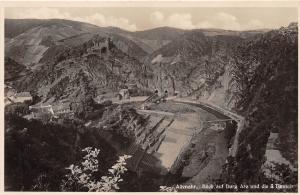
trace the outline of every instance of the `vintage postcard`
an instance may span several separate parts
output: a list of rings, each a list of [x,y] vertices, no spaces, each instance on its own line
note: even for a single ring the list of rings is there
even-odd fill
[[[3,28],[4,102],[2,106],[4,114],[3,147],[3,191],[8,192],[34,191],[63,192],[298,192],[298,2],[282,3],[278,2],[216,2],[146,2],[98,2],[5,2],[1,3]]]

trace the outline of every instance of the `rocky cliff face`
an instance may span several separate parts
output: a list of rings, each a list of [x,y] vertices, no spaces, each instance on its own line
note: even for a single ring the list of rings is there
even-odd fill
[[[260,183],[263,181],[267,181],[261,168],[265,161],[266,147],[270,133],[279,133],[278,148],[283,156],[287,159],[295,166],[297,166],[297,134],[297,90],[298,92],[297,82],[298,78],[297,73],[298,68],[297,64],[298,60],[298,33],[297,24],[291,24],[289,27],[269,32],[246,41],[238,48],[234,59],[235,63],[233,71],[233,80],[237,86],[237,96],[238,98],[236,106],[240,113],[245,116],[245,125],[239,136],[237,154],[233,161],[237,164],[230,164],[228,169],[230,177],[229,182],[242,183]],[[297,181],[293,175],[286,172],[285,176],[279,175],[278,183],[287,183],[296,184]],[[276,168],[275,171],[283,171]]]
[[[151,88],[156,88],[162,91],[166,90],[172,94],[176,91],[182,96],[192,96],[195,98],[203,100],[210,101],[222,106],[233,106],[230,103],[232,96],[230,88],[231,86],[231,81],[232,57],[234,48],[241,43],[243,39],[238,36],[229,36],[225,35],[211,36],[205,36],[202,31],[195,30],[186,33],[178,39],[168,44],[150,55],[147,60],[150,69],[154,71],[154,76],[150,82]]]
[[[90,41],[83,45],[63,52],[58,56],[54,62],[46,62],[45,65],[33,72],[31,76],[26,78],[20,83],[18,88],[22,89],[33,90],[38,89],[38,95],[42,97],[44,101],[56,101],[60,99],[80,100],[84,99],[85,96],[90,95],[94,97],[106,91],[105,89],[117,90],[123,87],[127,83],[131,82],[138,83],[141,77],[140,73],[142,72],[140,64],[136,59],[130,57],[115,46],[113,46],[103,53],[95,52],[86,52],[92,39]],[[48,73],[46,77],[44,73]]]

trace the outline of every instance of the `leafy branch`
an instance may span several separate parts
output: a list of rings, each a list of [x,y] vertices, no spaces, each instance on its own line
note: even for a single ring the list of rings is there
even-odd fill
[[[118,185],[122,180],[121,175],[127,171],[126,164],[126,160],[132,156],[125,155],[120,156],[116,164],[111,167],[107,176],[102,176],[100,181],[98,181],[93,177],[98,170],[98,166],[99,164],[97,158],[100,150],[96,148],[93,150],[91,146],[86,148],[81,151],[88,153],[83,157],[83,162],[79,165],[72,164],[66,168],[72,172],[66,175],[67,180],[63,180],[61,187],[63,191],[84,191],[86,190],[90,192],[102,192],[115,191],[119,189]]]

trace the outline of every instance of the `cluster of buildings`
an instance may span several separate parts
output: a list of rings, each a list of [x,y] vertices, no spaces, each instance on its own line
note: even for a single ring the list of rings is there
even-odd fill
[[[67,101],[62,101],[60,102],[59,102],[54,105],[49,104],[37,105],[28,106],[29,112],[30,114],[24,116],[25,118],[30,119],[40,119],[47,118],[51,119],[55,118],[59,118],[60,115],[67,114],[73,114],[72,103]],[[18,92],[14,89],[11,87],[7,85],[5,85],[5,106],[11,105],[18,103],[24,103],[28,105],[32,103],[33,99],[32,95],[28,92]]]
[[[53,105],[49,104],[43,105],[39,105],[29,106],[30,114],[26,116],[26,118],[31,119],[47,118],[52,119],[59,118],[60,115],[66,115],[64,114],[73,115],[74,113],[72,110],[71,103],[69,102],[60,102],[60,103]]]
[[[18,92],[14,89],[11,87],[7,85],[5,85],[5,106],[8,105],[15,103],[31,103],[33,100],[33,98],[30,92]]]

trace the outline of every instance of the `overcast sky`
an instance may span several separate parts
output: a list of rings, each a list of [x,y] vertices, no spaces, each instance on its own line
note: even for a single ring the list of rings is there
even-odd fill
[[[185,29],[204,28],[218,28],[230,30],[246,30],[266,28],[278,28],[282,26],[286,26],[291,22],[297,22],[297,8],[213,8],[195,7],[191,8],[185,7],[182,8],[178,7],[171,8],[167,7],[158,8],[154,7],[141,8],[141,7],[123,7],[110,8],[106,7],[98,8],[48,8],[5,8],[5,18],[31,18],[42,19],[57,18],[74,20],[88,22],[100,26],[114,26],[133,31],[149,29],[162,26],[167,26]]]

